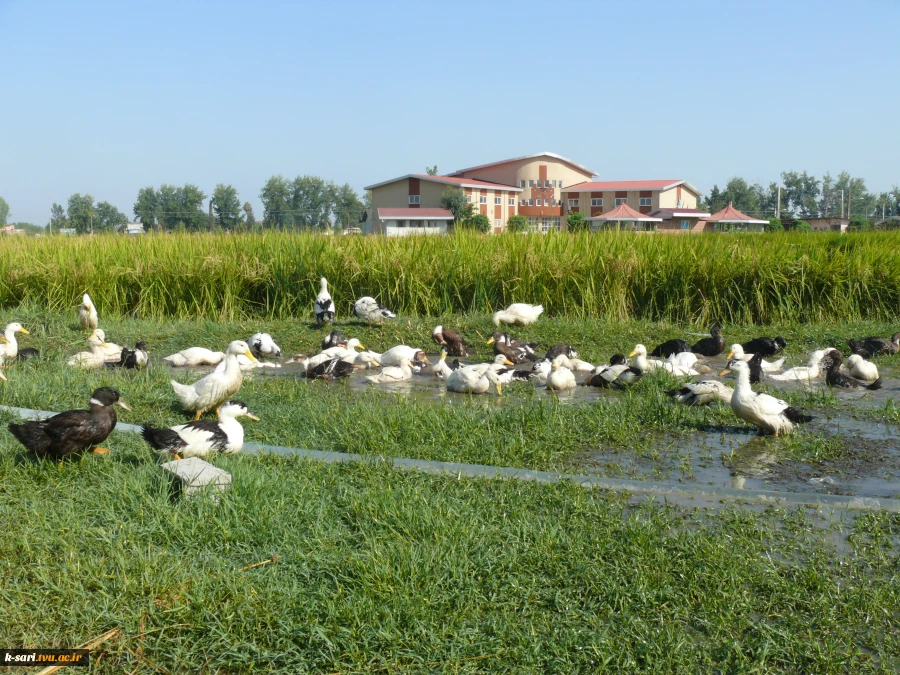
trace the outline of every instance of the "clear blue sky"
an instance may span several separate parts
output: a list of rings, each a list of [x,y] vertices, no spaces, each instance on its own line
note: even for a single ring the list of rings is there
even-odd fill
[[[705,191],[735,175],[768,184],[786,169],[836,173],[844,169],[863,177],[874,192],[900,182],[900,89],[897,85],[900,3],[896,2],[563,2],[315,2],[0,2],[0,194],[10,203],[12,219],[46,224],[51,199],[62,203],[74,191],[112,202],[131,217],[137,189],[148,185],[196,183],[209,195],[217,182],[231,183],[261,212],[257,193],[270,175],[316,174],[355,188],[437,164],[442,172],[549,149],[589,166],[604,179],[685,178]]]

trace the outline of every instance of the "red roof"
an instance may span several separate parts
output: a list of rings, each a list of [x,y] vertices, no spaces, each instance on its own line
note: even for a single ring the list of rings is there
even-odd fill
[[[564,188],[564,191],[575,191],[580,192],[595,191],[663,190],[687,183],[683,180],[673,179],[671,180],[618,181],[601,181],[585,182]]]
[[[435,219],[453,219],[452,213],[448,210],[439,208],[378,208],[378,219],[383,220],[410,219],[414,220]]]
[[[707,222],[736,223],[768,224],[768,220],[763,220],[755,219],[735,209],[730,202],[729,205],[706,219]]]
[[[623,203],[610,211],[599,216],[586,219],[589,220],[624,221],[650,221],[652,222],[661,221],[662,219],[638,212],[631,208],[627,204]]]
[[[473,185],[488,188],[505,190],[508,189],[516,189],[515,186],[509,186],[504,184],[494,183],[468,178],[464,178],[448,176],[434,176],[426,174],[414,174],[414,176],[421,179],[438,181],[439,182],[470,186]]]

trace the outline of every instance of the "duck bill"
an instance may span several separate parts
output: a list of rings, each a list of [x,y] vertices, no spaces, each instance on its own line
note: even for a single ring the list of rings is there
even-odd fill
[[[509,359],[507,357],[504,361],[504,365],[513,366],[516,364]]]
[[[498,382],[496,385],[496,390],[498,395],[502,395],[502,383]]]
[[[725,359],[728,360],[732,359],[734,352],[732,351],[730,351]]]
[[[8,341],[4,336],[0,335],[0,343],[8,343]]]
[[[486,344],[488,345],[492,345],[495,341],[495,340],[492,336],[487,342]]]
[[[726,376],[730,371],[730,369],[726,368],[720,372],[719,376]]]
[[[17,332],[24,334],[30,334],[29,331],[24,328],[20,328]]]
[[[634,350],[628,354],[629,358],[633,357],[638,353]]]
[[[258,361],[256,357],[252,354],[250,350],[246,350],[244,354],[251,362],[257,363]]]
[[[372,363],[375,367],[381,367],[381,363],[378,360],[374,359],[373,358]]]
[[[127,411],[132,411],[131,407],[122,400],[121,399],[117,401],[116,401],[115,405],[117,405]]]
[[[359,343],[356,347],[357,350],[362,351],[366,350],[366,347],[361,343]]]
[[[248,412],[245,416],[254,421],[260,421],[260,418],[254,414]]]

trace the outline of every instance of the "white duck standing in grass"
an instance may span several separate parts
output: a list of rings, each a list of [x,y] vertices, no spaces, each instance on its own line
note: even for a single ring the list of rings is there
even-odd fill
[[[328,290],[328,283],[326,277],[320,278],[320,290],[314,302],[314,312],[317,323],[320,325],[324,323],[332,323],[335,318],[335,306],[332,298]]]
[[[256,421],[260,419],[250,411],[244,401],[232,400],[223,404],[219,409],[217,421],[209,420],[199,420],[167,428],[156,428],[148,424],[142,427],[141,434],[147,443],[158,452],[163,459],[171,456],[175,459],[194,457],[204,458],[214,453],[235,454],[242,449],[244,441],[244,430],[237,418],[244,416]]]
[[[78,316],[80,328],[85,331],[90,330],[95,330],[98,326],[98,316],[96,308],[89,295],[87,293],[83,294],[82,303],[79,308]]]
[[[216,410],[234,394],[241,386],[243,377],[240,365],[238,361],[238,356],[243,355],[253,362],[257,361],[250,351],[249,345],[243,341],[232,341],[225,352],[225,358],[221,367],[191,385],[184,385],[172,379],[171,384],[179,401],[185,410],[195,412],[195,420],[199,420],[202,414],[209,410]]]
[[[379,374],[374,376],[370,376],[365,379],[374,384],[386,384],[404,382],[412,379],[413,375],[411,358],[403,358],[400,362],[399,366],[391,366],[383,368]]]
[[[378,303],[373,297],[365,296],[356,301],[354,308],[354,313],[357,317],[370,324],[378,323],[383,325],[384,319],[396,318],[396,314],[387,308]]]
[[[14,322],[6,325],[3,332],[4,342],[0,344],[0,356],[7,360],[15,360],[18,354],[18,345],[16,337],[16,333],[30,334],[19,322]]]
[[[493,385],[498,395],[502,395],[502,382],[497,372],[489,369],[481,373],[475,367],[463,367],[451,372],[446,379],[446,387],[448,391],[471,394],[483,394],[488,392]]]
[[[864,359],[864,357],[858,354],[853,354],[847,358],[847,368],[851,376],[862,381],[870,383],[874,382],[879,379],[879,374],[877,366],[873,363]]]
[[[496,312],[493,316],[493,322],[498,326],[502,323],[510,324],[520,326],[525,326],[536,322],[545,309],[540,305],[534,305],[523,303],[515,303],[510,305],[506,309]]]
[[[747,362],[731,359],[722,374],[730,370],[735,374],[737,382],[731,400],[731,406],[737,417],[757,427],[760,435],[771,434],[778,436],[791,433],[794,429],[796,424],[809,422],[813,418],[800,410],[792,407],[787,403],[770,395],[753,391],[750,382],[750,371]]]
[[[767,379],[772,381],[787,382],[793,381],[809,383],[813,380],[819,378],[821,373],[820,362],[831,348],[813,351],[809,360],[807,366],[800,366],[789,369],[782,373],[768,375]]]
[[[562,364],[562,360],[566,356],[560,355],[555,358],[551,364],[551,372],[547,378],[546,385],[547,389],[558,391],[563,391],[576,388],[577,384],[574,373],[568,368]]]
[[[731,350],[727,356],[728,360],[734,359],[744,361],[749,361],[753,358],[754,354],[746,354],[741,344],[736,343],[731,346]],[[783,366],[786,357],[782,357],[776,361],[770,362],[761,359],[760,364],[763,372],[778,372]]]
[[[88,369],[99,368],[103,366],[107,360],[104,342],[96,330],[88,337],[88,343],[90,351],[80,352],[74,355],[67,361],[67,365],[75,367],[80,367]]]

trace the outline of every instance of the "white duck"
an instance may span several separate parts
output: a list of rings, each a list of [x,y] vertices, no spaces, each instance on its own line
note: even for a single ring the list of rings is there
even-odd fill
[[[454,371],[446,364],[447,350],[442,348],[439,359],[431,368],[432,375],[442,379],[445,379]]]
[[[326,354],[333,357],[338,356],[342,359],[356,355],[358,349],[364,350],[365,348],[357,338],[352,338],[347,341],[345,346],[336,346],[327,348],[322,350],[321,354]]]
[[[279,358],[282,356],[282,350],[275,342],[271,335],[267,333],[256,333],[249,338],[247,342],[254,355],[258,357]]]
[[[635,357],[634,364],[643,374],[661,368],[678,377],[698,375],[700,373],[692,368],[679,366],[667,361],[661,361],[647,358],[647,352],[646,347],[642,344],[637,344],[634,349],[629,355],[629,357]]]
[[[595,369],[595,365],[577,358],[570,358],[564,354],[559,354],[554,360],[559,359],[560,365],[574,372],[591,372]]]
[[[253,420],[259,420],[242,401],[234,400],[225,403],[220,407],[217,421],[207,420],[194,421],[168,428],[155,428],[150,425],[143,425],[141,432],[143,437],[164,459],[171,455],[176,459],[195,457],[204,458],[214,453],[235,454],[242,449],[244,441],[244,430],[237,418],[245,416]]]
[[[331,323],[335,320],[335,306],[327,287],[327,280],[323,276],[320,280],[320,290],[314,302],[314,312],[316,320],[318,324]]]
[[[184,385],[172,380],[171,384],[182,406],[187,410],[196,412],[195,420],[199,420],[201,415],[205,412],[212,409],[217,409],[233,395],[241,386],[243,377],[237,355],[244,355],[252,362],[256,361],[250,350],[249,345],[243,341],[233,341],[228,346],[222,366],[191,385]]]
[[[767,394],[754,392],[751,387],[749,367],[745,361],[731,360],[726,367],[735,374],[737,382],[731,400],[731,406],[737,417],[757,427],[761,435],[768,433],[776,436],[793,432],[795,424],[809,422],[812,418],[799,409],[793,408],[784,401]]]
[[[385,307],[381,305],[372,297],[366,296],[357,300],[354,306],[354,315],[370,324],[377,322],[383,324],[385,318],[397,318],[395,314]]]
[[[193,367],[200,366],[217,365],[223,361],[225,357],[225,353],[220,351],[214,351],[200,347],[192,347],[166,357],[163,360],[171,366],[180,367],[190,366]]]
[[[463,367],[451,372],[446,379],[446,390],[458,393],[479,394],[487,393],[493,384],[498,395],[502,395],[502,384],[500,378],[496,372],[489,370],[479,373],[477,369],[472,367]]]
[[[860,354],[853,354],[847,358],[847,368],[851,376],[862,381],[871,383],[879,379],[879,374],[877,366],[873,363],[864,359]]]
[[[352,355],[345,356],[341,360],[351,364],[358,368],[368,368],[379,367],[381,364],[379,360],[380,355],[376,352],[372,351],[363,351],[361,352],[357,352]]]
[[[731,346],[731,350],[727,356],[728,361],[733,358],[739,360],[746,361],[750,361],[754,355],[745,353],[741,344],[736,343]],[[776,372],[781,369],[786,358],[782,356],[779,360],[772,362],[761,360],[761,367],[764,372]]]
[[[405,345],[398,345],[381,354],[378,360],[383,366],[394,366],[399,365],[400,361],[405,358],[410,360],[411,364],[418,367],[427,366],[429,362],[423,350]]]
[[[808,383],[820,376],[821,372],[819,363],[830,349],[817,350],[811,353],[807,366],[800,366],[789,369],[782,373],[768,375],[767,379],[773,381],[785,382],[790,381],[804,382]]]
[[[695,353],[691,352],[682,352],[678,353],[672,354],[665,360],[675,366],[683,368],[691,368],[698,363],[699,359]]]
[[[96,308],[89,295],[86,293],[83,294],[82,303],[79,308],[78,316],[80,325],[82,330],[95,330],[98,326],[98,316]]]
[[[465,366],[467,368],[473,369],[480,374],[483,374],[489,370],[498,373],[505,370],[509,367],[516,365],[503,354],[497,354],[492,361]]]
[[[707,405],[716,401],[721,401],[730,405],[734,392],[732,388],[717,380],[705,380],[697,382],[686,383],[679,389],[670,390],[665,393],[680,403],[695,406]]]
[[[104,343],[104,351],[107,360],[115,361],[119,361],[121,357],[122,347],[114,343],[106,342],[105,333],[102,329],[97,328],[94,332]]]
[[[542,385],[546,385],[549,376],[551,372],[552,366],[551,362],[546,360],[542,360],[535,363],[532,369],[532,378]]]
[[[366,378],[369,382],[377,384],[397,383],[410,380],[413,376],[412,369],[412,361],[408,358],[402,358],[399,366],[391,366],[383,368],[379,374],[374,376],[370,376]]]
[[[67,361],[67,365],[89,369],[102,367],[107,360],[103,342],[96,330],[89,336],[88,341],[90,351],[84,352],[80,352],[74,355]]]
[[[547,389],[558,391],[562,391],[575,388],[577,384],[575,376],[571,370],[561,364],[561,359],[565,358],[563,354],[555,358],[551,365],[551,372],[547,378],[546,385]]]
[[[7,360],[15,360],[18,354],[18,345],[16,337],[16,333],[30,334],[19,322],[14,322],[6,325],[3,332],[4,342],[0,344],[0,356]]]
[[[493,315],[493,321],[498,327],[501,322],[521,326],[525,326],[535,322],[542,313],[544,311],[542,305],[534,305],[523,303],[513,303],[504,310],[500,310]]]

